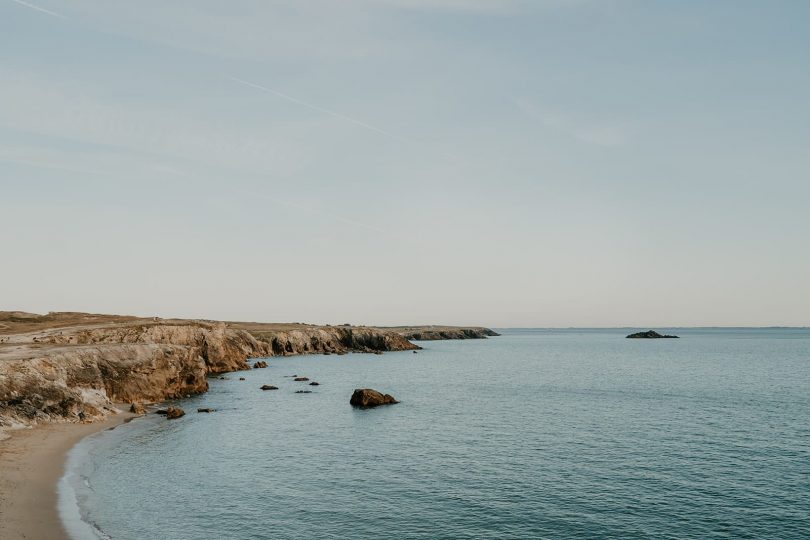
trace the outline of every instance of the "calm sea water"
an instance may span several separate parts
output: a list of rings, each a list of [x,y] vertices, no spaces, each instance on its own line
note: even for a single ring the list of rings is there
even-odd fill
[[[681,340],[626,340],[624,330],[513,330],[486,341],[424,342],[424,351],[366,355],[271,358],[268,369],[228,375],[229,380],[212,380],[209,394],[181,402],[188,416],[174,422],[152,415],[85,441],[73,451],[70,472],[62,486],[62,514],[69,519],[78,500],[84,522],[69,523],[76,537],[143,540],[369,538],[425,539],[534,538],[565,539],[604,538],[810,538],[810,330],[678,330]],[[372,410],[354,410],[347,401],[356,387],[370,387],[394,394],[403,403]],[[295,373],[321,382],[317,388],[291,381]],[[196,407],[217,407],[215,414],[196,414]],[[279,391],[259,391],[261,384],[279,385]]]

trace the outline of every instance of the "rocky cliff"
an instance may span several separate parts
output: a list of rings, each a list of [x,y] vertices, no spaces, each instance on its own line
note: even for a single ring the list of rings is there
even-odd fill
[[[116,402],[153,402],[204,392],[208,389],[207,375],[251,368],[246,361],[251,358],[298,354],[395,351],[419,348],[398,333],[369,327],[290,325],[149,319],[68,313],[42,316],[15,312],[0,314],[0,427],[19,426],[45,421],[91,421],[109,414]]]

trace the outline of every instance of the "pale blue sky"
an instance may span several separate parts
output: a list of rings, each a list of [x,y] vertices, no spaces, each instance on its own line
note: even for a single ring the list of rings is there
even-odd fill
[[[3,233],[0,309],[71,310],[236,319],[380,324],[435,323],[525,326],[810,325],[810,151],[810,3],[801,1],[453,0],[227,1],[0,0],[0,223]]]

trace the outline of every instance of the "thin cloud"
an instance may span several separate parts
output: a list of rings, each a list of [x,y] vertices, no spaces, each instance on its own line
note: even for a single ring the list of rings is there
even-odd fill
[[[382,129],[359,120],[345,115],[307,102],[276,90],[242,79],[236,77],[228,76],[228,79],[243,85],[257,89],[271,94],[296,104],[352,123],[359,126],[367,129],[403,142],[411,142],[409,140]]]
[[[69,18],[61,14],[55,12],[21,0],[10,0],[13,2],[33,10],[58,18],[66,20]]]

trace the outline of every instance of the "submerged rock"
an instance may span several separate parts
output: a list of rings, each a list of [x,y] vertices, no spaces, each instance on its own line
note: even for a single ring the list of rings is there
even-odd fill
[[[268,367],[268,365],[266,361],[258,361],[253,364],[253,368],[255,369],[266,368]]]
[[[134,414],[142,415],[146,415],[146,410],[144,406],[142,404],[138,403],[132,403],[130,408],[130,412]]]
[[[216,411],[216,409],[212,408],[198,408],[197,411],[199,413],[212,413]]]
[[[308,390],[299,390],[294,393],[299,394],[305,394],[312,393],[312,391]]]
[[[165,415],[164,416],[168,414],[168,411],[165,409],[159,409],[155,411],[155,414],[161,415]]]
[[[241,381],[245,381],[247,379],[244,377],[239,377],[240,382]]]
[[[310,386],[318,386],[321,384],[319,383],[314,381],[309,383]]]
[[[399,402],[392,396],[372,389],[356,389],[350,399],[350,404],[359,407],[366,408],[389,404],[395,404]]]
[[[176,419],[181,417],[185,415],[185,411],[181,408],[177,407],[168,407],[166,414],[167,419],[171,420],[172,419]]]
[[[300,382],[304,382],[309,381],[309,378],[307,377],[296,377],[295,376],[294,381]]]
[[[264,385],[260,387],[260,389],[265,391],[268,390],[278,390],[278,387],[271,385]]]
[[[652,330],[648,330],[650,331],[634,333],[626,336],[626,338],[635,339],[649,339],[672,338],[679,338],[679,336],[671,335],[664,335]]]

